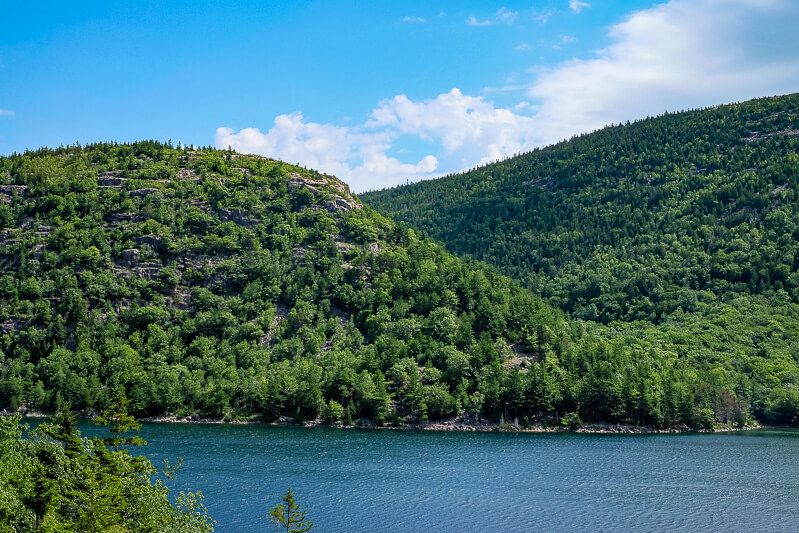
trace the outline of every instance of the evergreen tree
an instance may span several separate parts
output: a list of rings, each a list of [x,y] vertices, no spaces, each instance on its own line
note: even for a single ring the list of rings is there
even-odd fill
[[[313,523],[306,519],[306,512],[302,510],[294,498],[295,497],[290,487],[282,498],[282,503],[275,506],[269,513],[270,520],[275,524],[278,529],[283,530],[287,533],[306,533],[312,531]]]
[[[129,401],[123,392],[118,392],[115,396],[113,403],[98,416],[94,419],[94,423],[98,425],[108,426],[111,436],[102,439],[103,443],[117,452],[121,446],[140,446],[146,444],[146,441],[138,435],[125,435],[128,433],[140,431],[141,423],[128,413]]]

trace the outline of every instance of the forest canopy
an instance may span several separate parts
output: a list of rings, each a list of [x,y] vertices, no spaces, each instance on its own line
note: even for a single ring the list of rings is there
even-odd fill
[[[487,264],[455,256],[428,237],[365,206],[337,178],[261,157],[147,141],[130,144],[100,144],[47,149],[0,158],[0,408],[51,412],[66,404],[88,413],[107,409],[115,390],[123,392],[136,416],[172,415],[223,418],[315,420],[332,424],[399,424],[461,416],[527,424],[557,424],[579,420],[690,428],[710,427],[716,422],[743,424],[753,419],[795,425],[799,411],[796,311],[789,283],[779,291],[730,291],[730,298],[702,289],[703,298],[685,297],[695,306],[639,322],[603,324],[569,318],[546,290],[548,302]],[[691,318],[696,310],[726,336],[717,339]],[[685,325],[700,329],[700,335],[687,335]]]

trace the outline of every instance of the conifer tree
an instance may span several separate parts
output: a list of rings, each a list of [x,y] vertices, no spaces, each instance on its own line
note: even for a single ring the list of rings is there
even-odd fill
[[[128,413],[129,400],[122,392],[118,392],[113,402],[107,409],[103,410],[102,414],[94,419],[95,424],[100,425],[109,426],[109,430],[112,436],[102,439],[103,443],[117,452],[120,446],[140,446],[146,444],[146,441],[138,435],[128,436],[124,434],[138,431],[141,427],[141,423]]]
[[[306,533],[312,531],[313,523],[306,519],[306,512],[301,509],[294,497],[293,491],[289,488],[287,492],[282,498],[282,503],[275,506],[269,513],[270,519],[280,530],[285,530],[286,533]]]

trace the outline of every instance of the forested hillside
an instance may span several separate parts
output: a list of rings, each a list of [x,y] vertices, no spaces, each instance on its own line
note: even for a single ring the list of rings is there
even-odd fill
[[[115,391],[125,392],[136,415],[198,413],[218,417],[256,414],[270,421],[280,416],[336,422],[362,418],[384,423],[403,419],[448,417],[467,404],[474,410],[496,409],[479,391],[478,378],[500,363],[502,350],[533,358],[562,353],[566,330],[562,316],[503,276],[453,257],[437,245],[363,207],[337,179],[260,157],[210,150],[177,149],[150,141],[131,145],[106,145],[48,150],[0,159],[0,268],[0,407],[52,410],[65,402],[79,410],[103,407]]]
[[[665,329],[652,330],[651,322],[605,326],[572,320],[490,266],[453,256],[436,243],[364,206],[335,178],[273,160],[211,149],[197,150],[149,142],[127,145],[105,144],[40,151],[0,158],[0,408],[52,411],[65,404],[84,412],[105,409],[116,394],[128,396],[132,412],[140,416],[169,414],[274,420],[281,416],[332,423],[396,424],[457,416],[549,424],[606,421],[665,427],[708,427],[715,422],[742,424],[753,418],[772,423],[796,423],[799,410],[796,310],[792,301],[795,265],[784,272],[782,290],[756,285],[728,281],[729,299],[714,285],[685,288],[686,297],[724,335],[696,335],[686,310],[654,317]],[[793,198],[795,178],[768,177],[781,183],[768,196],[790,211],[780,194]],[[742,147],[794,142],[782,134],[742,143]],[[789,164],[774,158],[761,162],[765,168]],[[786,218],[780,232],[796,222]],[[494,181],[482,180],[487,192]]]
[[[383,213],[423,231],[443,242],[450,251],[488,261],[575,318],[596,335],[628,347],[636,346],[643,350],[662,350],[697,367],[710,369],[721,382],[738,373],[738,397],[758,397],[764,388],[780,383],[772,398],[782,414],[772,419],[795,423],[799,397],[799,336],[799,95],[795,94],[664,116],[612,127],[461,174],[362,195],[365,201]],[[765,406],[754,399],[752,408],[762,413]],[[607,328],[595,326],[594,322],[612,324]]]
[[[799,94],[675,114],[612,127],[461,174],[363,195],[364,200],[381,212],[429,233],[455,252],[485,260],[576,317],[602,322],[617,320],[644,320],[656,323],[677,310],[693,312],[703,303],[756,294],[799,303]]]

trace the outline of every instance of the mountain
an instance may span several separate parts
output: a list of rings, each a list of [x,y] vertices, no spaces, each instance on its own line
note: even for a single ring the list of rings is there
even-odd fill
[[[65,405],[91,413],[108,407],[114,397],[127,396],[133,414],[274,420],[284,417],[330,423],[399,424],[456,417],[534,424],[579,424],[581,420],[683,428],[711,427],[716,422],[741,425],[755,419],[771,423],[799,423],[798,322],[788,271],[782,289],[744,290],[746,283],[730,283],[729,297],[716,296],[710,288],[687,289],[705,322],[696,322],[689,310],[662,314],[653,321],[599,323],[571,318],[485,263],[458,258],[427,237],[366,207],[336,178],[270,159],[210,149],[192,149],[149,141],[44,149],[0,158],[0,409],[52,411]],[[465,201],[501,204],[498,180],[483,180],[484,194],[470,193]],[[764,130],[744,147],[793,142],[791,137]],[[794,194],[793,181],[780,181],[770,199]]]
[[[487,261],[574,316],[601,322],[643,320],[657,323],[679,309],[693,313],[699,304],[742,295],[765,295],[799,301],[799,93],[659,117],[616,126],[457,175],[361,195],[365,201],[383,213],[425,231],[453,251]]]
[[[799,93],[652,118],[605,129],[461,174],[361,195],[365,202],[384,214],[429,234],[454,252],[489,262],[582,323],[596,335],[645,350],[662,350],[704,369],[716,368],[720,377],[742,372],[736,387],[740,397],[779,381],[780,393],[771,399],[779,421],[796,423],[799,400],[799,336]],[[753,411],[764,413],[768,408],[754,399]]]
[[[105,407],[114,395],[123,392],[137,415],[257,416],[271,421],[281,416],[334,422],[367,419],[380,423],[451,416],[466,405],[475,412],[499,410],[481,395],[477,377],[494,371],[500,377],[502,355],[515,354],[530,359],[563,352],[567,334],[564,316],[492,269],[454,257],[436,244],[362,206],[342,182],[330,176],[264,158],[214,150],[181,149],[150,141],[127,145],[107,144],[46,150],[0,158],[0,408],[52,411],[64,403],[89,412]]]

